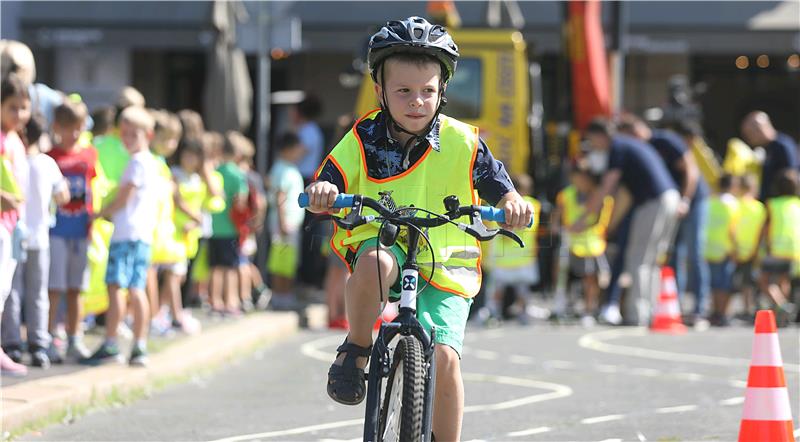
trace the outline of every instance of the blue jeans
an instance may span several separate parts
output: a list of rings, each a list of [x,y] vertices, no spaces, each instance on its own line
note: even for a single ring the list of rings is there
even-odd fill
[[[708,264],[704,258],[704,247],[706,240],[706,233],[705,228],[708,215],[708,199],[694,200],[687,215],[681,222],[676,237],[674,251],[670,260],[670,265],[674,267],[679,296],[683,294],[687,289],[695,295],[695,303],[693,313],[700,315],[707,313],[711,281]]]

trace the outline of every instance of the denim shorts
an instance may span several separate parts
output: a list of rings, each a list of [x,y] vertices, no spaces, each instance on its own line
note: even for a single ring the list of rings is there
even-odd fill
[[[726,259],[717,263],[709,262],[709,266],[711,278],[711,289],[718,290],[731,291],[733,287],[733,279],[736,266],[735,262],[730,259]]]
[[[146,285],[147,275],[151,257],[150,244],[138,240],[134,241],[127,241],[111,242],[109,248],[109,255],[105,280],[106,284],[111,285],[116,285],[122,288],[133,288],[144,290]]]
[[[435,343],[447,345],[455,350],[460,356],[462,351],[466,325],[472,300],[458,295],[440,290],[429,284],[426,287],[422,281],[419,285],[425,288],[417,296],[417,318],[425,329],[430,333],[432,326],[436,328]],[[397,263],[401,266],[405,262],[406,254],[402,248],[396,244],[387,249],[383,248],[382,252],[387,251],[393,255]],[[368,249],[373,249],[377,247],[378,242],[377,238],[372,238],[361,243],[356,255],[356,259]],[[390,300],[394,301],[399,300],[400,292],[400,271],[398,271],[398,278],[390,289]]]

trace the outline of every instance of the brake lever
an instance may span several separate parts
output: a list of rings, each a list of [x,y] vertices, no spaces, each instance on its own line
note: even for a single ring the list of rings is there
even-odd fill
[[[520,247],[520,248],[524,248],[525,244],[523,240],[517,235],[513,232],[503,229],[499,229],[497,234],[508,237],[509,238],[515,241]]]
[[[362,216],[362,210],[363,206],[360,199],[355,199],[352,209],[344,218],[333,217],[334,222],[340,227],[346,230],[351,230],[357,227],[373,221],[377,218],[374,215]]]

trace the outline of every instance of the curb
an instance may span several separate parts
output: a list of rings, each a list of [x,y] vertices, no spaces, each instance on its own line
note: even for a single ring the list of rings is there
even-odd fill
[[[149,366],[145,368],[132,368],[125,365],[111,365],[89,368],[76,373],[34,380],[2,389],[2,421],[0,426],[5,434],[9,433],[71,407],[85,407],[115,392],[126,393],[153,386],[165,381],[186,376],[224,363],[258,346],[287,338],[297,333],[300,327],[300,318],[293,312],[260,312],[249,315],[234,323],[219,326],[195,336],[188,337],[151,356]],[[305,314],[311,318],[320,317],[321,309],[310,309]],[[318,318],[308,322],[319,323]]]

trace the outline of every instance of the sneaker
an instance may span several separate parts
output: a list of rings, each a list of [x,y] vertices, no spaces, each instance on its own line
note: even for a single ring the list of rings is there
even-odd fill
[[[68,346],[65,356],[65,358],[75,362],[79,362],[89,357],[91,353],[85,345],[81,340],[76,340],[73,344]]]
[[[146,349],[142,348],[138,345],[134,345],[131,354],[129,361],[129,366],[143,367],[147,366],[149,360]]]
[[[265,310],[269,307],[270,301],[272,297],[272,291],[268,288],[265,287],[260,290],[256,289],[253,290],[258,290],[256,295],[254,296],[256,309],[259,310]]]
[[[591,315],[582,315],[580,319],[580,323],[583,328],[591,328],[595,326],[596,322],[595,318]]]
[[[54,342],[53,340],[47,350],[47,355],[51,363],[56,364],[61,364],[64,362],[62,357],[60,353],[60,350],[54,339]]]
[[[599,315],[599,319],[603,322],[607,324],[614,325],[618,325],[622,323],[622,317],[618,305],[614,304],[608,304],[603,307]]]
[[[22,362],[23,354],[22,349],[18,346],[8,346],[3,349],[5,353],[13,362],[18,364]]]
[[[107,344],[103,343],[95,353],[88,357],[80,360],[81,365],[97,366],[109,363],[121,363],[119,347],[115,344]]]
[[[150,334],[153,336],[168,338],[174,337],[175,333],[172,327],[172,323],[171,320],[167,321],[157,319],[159,318],[154,318],[150,324]]]
[[[37,348],[31,352],[32,366],[41,368],[45,370],[50,368],[51,362],[47,354],[46,350],[41,348]]]
[[[195,318],[189,313],[185,311],[182,315],[181,321],[173,320],[173,327],[179,330],[188,335],[193,335],[197,334],[201,331],[202,327],[200,321]]]
[[[251,299],[245,299],[241,302],[240,307],[241,311],[246,314],[254,311],[255,307]]]
[[[22,377],[26,376],[28,372],[27,367],[14,361],[4,352],[0,349],[0,373],[2,376],[15,377]]]

